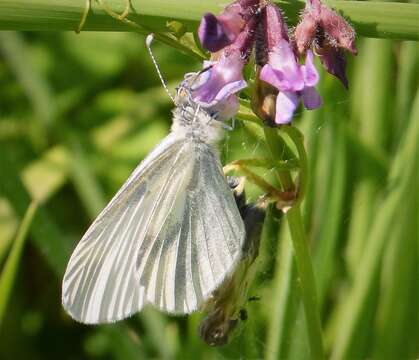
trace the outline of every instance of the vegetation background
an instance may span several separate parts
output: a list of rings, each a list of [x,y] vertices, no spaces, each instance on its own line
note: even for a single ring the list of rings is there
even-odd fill
[[[170,317],[148,308],[126,321],[104,326],[85,326],[72,321],[61,308],[61,278],[72,249],[100,210],[118,189],[136,165],[169,132],[172,103],[161,87],[144,45],[144,37],[135,33],[61,32],[0,32],[0,359],[11,359],[196,359],[307,359],[309,354],[304,315],[301,307],[299,285],[288,231],[280,214],[270,209],[264,228],[256,278],[249,294],[261,299],[247,303],[248,318],[237,330],[230,344],[220,348],[211,348],[198,339],[197,329],[202,313],[186,317]],[[419,44],[414,42],[360,38],[358,42],[359,56],[349,61],[350,90],[346,91],[333,77],[323,73],[319,88],[325,105],[316,111],[299,111],[294,124],[304,133],[309,163],[309,186],[302,210],[313,257],[326,352],[332,359],[413,359],[419,357],[419,191],[418,187],[419,165]],[[259,125],[237,120],[235,129],[228,133],[221,147],[224,163],[234,159],[262,156],[268,152]],[[198,70],[200,62],[164,44],[156,43],[153,51],[172,90],[185,73]],[[248,197],[253,202],[261,193],[256,187],[248,186]],[[259,172],[267,179],[272,178],[272,168]],[[30,206],[34,199],[42,204],[36,209]]]

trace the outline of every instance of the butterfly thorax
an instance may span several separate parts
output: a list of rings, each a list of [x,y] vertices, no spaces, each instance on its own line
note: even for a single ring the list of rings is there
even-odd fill
[[[188,101],[176,107],[173,112],[174,116],[171,131],[189,140],[206,143],[207,144],[216,144],[224,137],[224,131],[222,122],[216,119],[214,115],[209,112],[206,108],[201,107],[194,102]]]

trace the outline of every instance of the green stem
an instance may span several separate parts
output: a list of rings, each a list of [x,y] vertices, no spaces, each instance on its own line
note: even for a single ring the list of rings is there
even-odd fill
[[[278,134],[276,129],[272,128],[264,127],[264,132],[267,144],[270,150],[273,161],[278,160],[283,160],[287,155],[287,146],[285,142]],[[291,174],[288,172],[280,172],[276,171],[277,176],[280,183],[284,191],[292,191],[295,189],[294,184],[292,180]]]
[[[299,277],[301,284],[301,293],[306,319],[310,351],[313,359],[325,359],[320,318],[318,308],[316,286],[308,242],[305,232],[302,220],[299,201],[286,213],[286,215],[291,235]],[[285,143],[283,139],[279,136],[276,129],[268,128],[264,128],[265,136],[273,158],[279,160],[283,158]],[[287,132],[296,144],[301,163],[306,161],[305,150],[301,148],[302,144],[302,139],[298,134],[297,130],[287,130]],[[290,190],[295,189],[290,172],[276,172],[279,179],[284,190]],[[303,151],[303,155],[299,152]]]
[[[300,205],[305,196],[307,185],[308,167],[308,163],[307,156],[304,145],[304,139],[303,135],[296,127],[290,126],[285,126],[281,128],[291,139],[295,145],[297,149],[299,159],[300,169],[298,189],[298,196],[296,205]]]
[[[326,0],[327,4],[343,14],[354,26],[359,36],[419,40],[419,23],[418,18],[419,4],[370,1],[366,2],[358,1],[342,1]],[[62,0],[53,2],[48,0],[1,0],[0,5],[0,30],[34,31],[38,30],[57,31],[76,31],[79,27],[86,9],[86,0]],[[174,20],[180,21],[186,25],[189,31],[195,30],[200,19],[204,13],[209,12],[219,13],[226,3],[222,0],[201,1],[193,0],[155,0],[151,1],[137,0],[130,0],[131,5],[128,18],[157,32],[162,31],[168,31],[167,21]],[[133,31],[134,29],[121,21],[116,21],[110,17],[96,4],[92,2],[92,8],[86,19],[83,29],[93,31]],[[304,1],[285,1],[274,1],[281,6],[291,23],[295,25],[299,13],[304,5]],[[121,0],[106,0],[107,6],[120,15],[125,10],[125,2]]]
[[[325,359],[324,352],[320,317],[318,309],[318,304],[316,287],[311,257],[301,215],[300,207],[297,205],[291,208],[286,214],[294,250],[298,273],[301,284],[301,295],[305,312],[310,350],[313,359]]]
[[[275,162],[271,159],[263,158],[244,158],[242,159],[236,160],[232,162],[233,165],[258,167],[267,168],[277,167],[280,171],[294,171],[300,168],[299,162],[295,159],[287,161],[280,160]]]

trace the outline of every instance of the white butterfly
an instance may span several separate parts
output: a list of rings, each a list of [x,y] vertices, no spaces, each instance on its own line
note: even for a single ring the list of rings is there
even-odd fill
[[[126,182],[92,224],[72,254],[63,279],[62,300],[64,308],[75,320],[90,324],[111,322],[125,318],[141,310],[147,302],[168,313],[185,314],[197,310],[232,271],[240,258],[245,235],[244,225],[231,191],[226,181],[215,144],[224,136],[223,124],[205,109],[196,104],[191,97],[191,88],[197,76],[193,74],[183,82],[178,90],[171,132],[144,160],[134,171]]]

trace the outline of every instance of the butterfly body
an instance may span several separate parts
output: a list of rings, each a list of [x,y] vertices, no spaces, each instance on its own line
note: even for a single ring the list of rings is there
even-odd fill
[[[185,314],[197,310],[232,271],[240,257],[245,235],[244,225],[233,196],[224,176],[216,145],[222,138],[224,131],[221,122],[214,119],[213,115],[192,101],[186,88],[181,88],[178,92],[177,102],[170,134],[153,150],[133,172],[126,182],[92,224],[72,254],[63,281],[63,306],[73,318],[84,323],[104,323],[119,320],[141,310],[148,303],[168,313]]]

